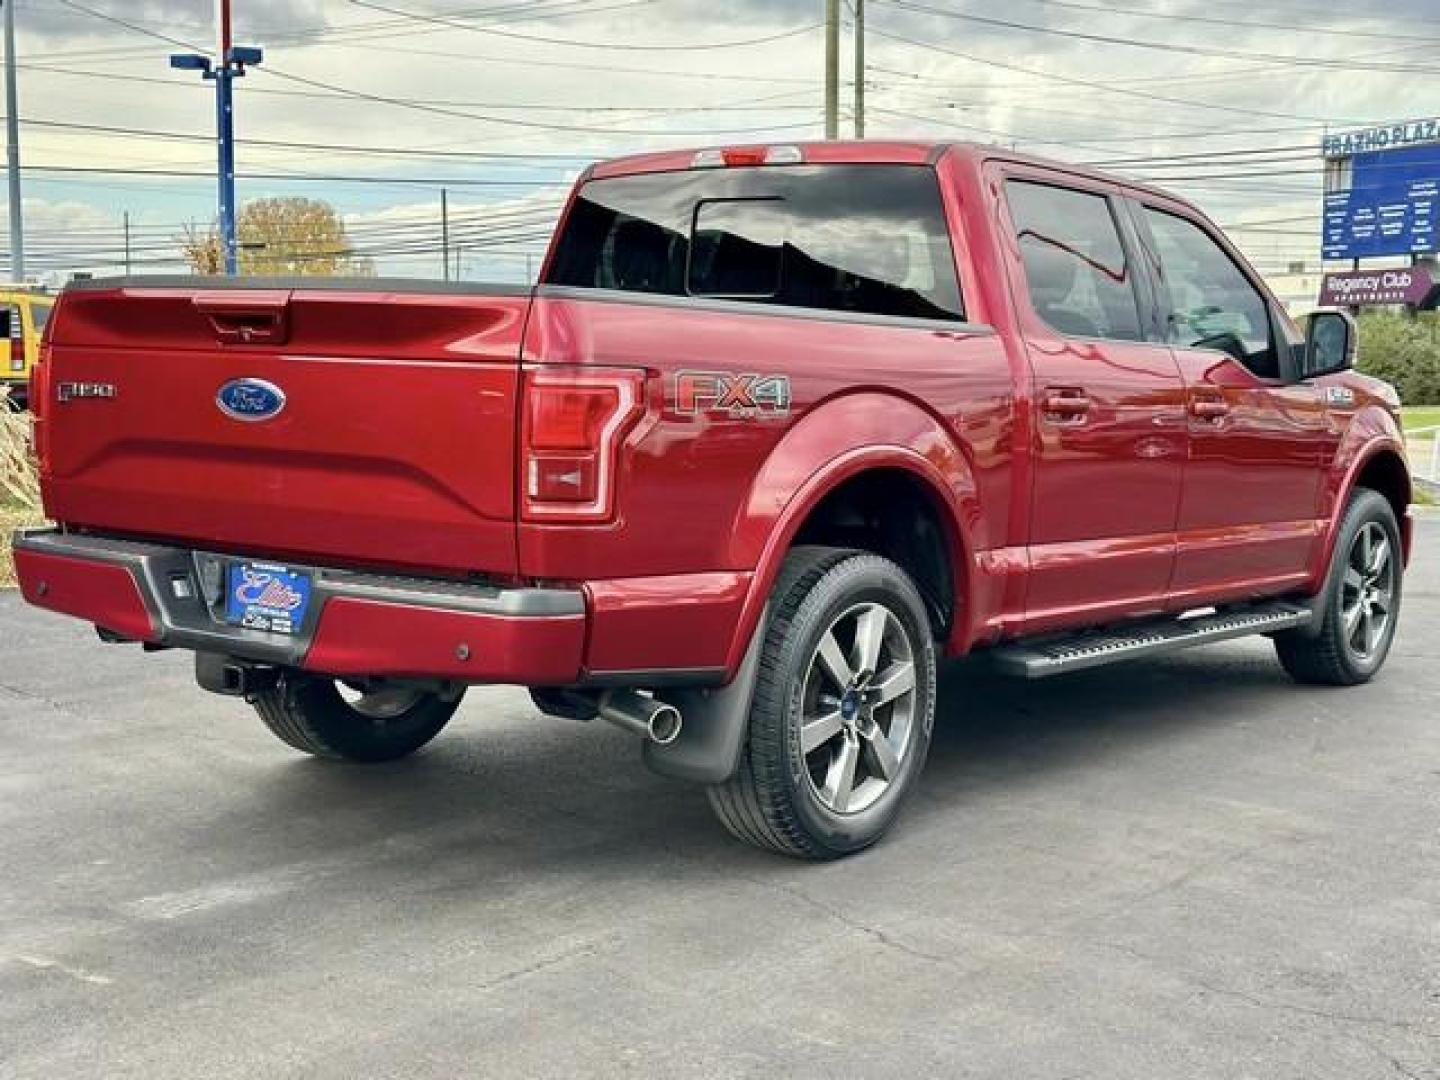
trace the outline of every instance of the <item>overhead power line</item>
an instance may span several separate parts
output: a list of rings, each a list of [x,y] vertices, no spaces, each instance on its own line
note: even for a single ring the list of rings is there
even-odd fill
[[[421,177],[365,175],[342,175],[272,172],[241,172],[236,174],[237,179],[280,181],[368,184],[438,187],[444,186],[545,188],[566,187],[569,181],[482,179],[447,177]],[[160,168],[126,168],[91,166],[26,165],[25,172],[62,174],[214,179],[213,171]]]
[[[771,43],[803,35],[821,29],[824,23],[811,23],[756,38],[724,42],[695,42],[670,45],[582,41],[528,35],[469,24],[455,19],[390,7],[366,0],[348,0],[352,5],[435,25],[514,40],[569,47],[610,51],[641,52],[674,52],[707,51],[754,46]]]
[[[1278,30],[1293,34],[1309,36],[1335,36],[1351,40],[1362,38],[1394,42],[1396,33],[1316,25],[1312,17],[1306,15],[1304,25],[1262,21],[1253,18],[1231,19],[1166,10],[1158,11],[1108,4],[1103,6],[1077,2],[1073,0],[1028,0],[1045,6],[1091,13],[1114,15],[1165,21],[1169,23],[1182,22],[1230,27],[1248,30],[1263,29]],[[1417,36],[1407,32],[1404,36],[1408,42],[1440,43],[1440,37]]]
[[[262,37],[270,44],[363,40],[384,40],[431,35],[439,32],[436,28],[416,25],[409,19],[388,19],[351,24],[328,25],[302,29],[291,27],[248,27],[252,36]],[[489,19],[500,25],[593,15],[657,3],[661,0],[530,0],[525,3],[457,11],[450,17],[468,19]],[[132,46],[113,46],[69,51],[54,54],[65,58],[105,59],[122,58],[137,55],[137,48]],[[211,30],[210,24],[166,22],[165,30],[173,31],[180,27],[191,27],[207,37]],[[65,13],[77,16],[93,14],[90,9],[80,8]],[[136,23],[145,32],[155,28]]]
[[[1262,54],[1190,44],[1158,42],[1026,23],[934,7],[914,0],[884,0],[890,7],[982,25],[1036,34],[1165,53],[1261,62],[1299,67],[1378,71],[1413,74],[1440,74],[1440,67],[1428,67],[1332,57],[1312,57],[1283,54]]]
[[[182,39],[172,37],[139,24],[84,5],[72,0],[55,0],[60,4],[77,12],[176,46],[209,55],[213,55],[213,50],[204,48]]]
[[[1097,80],[1062,75],[1003,61],[999,61],[954,49],[916,40],[890,31],[871,28],[870,34],[895,42],[979,64],[1017,72],[1068,85],[1084,86],[1128,97],[1191,108],[1275,119],[1306,120],[1315,122],[1364,123],[1348,118],[1329,118],[1203,102],[1145,91],[1130,89]]]

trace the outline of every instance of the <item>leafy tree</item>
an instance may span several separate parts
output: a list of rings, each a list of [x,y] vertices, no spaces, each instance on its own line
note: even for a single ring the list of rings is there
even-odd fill
[[[1404,404],[1408,406],[1440,405],[1440,315],[1428,312],[1415,317],[1383,311],[1371,311],[1361,315],[1358,367],[1363,371],[1395,384]]]
[[[298,197],[258,199],[243,205],[237,223],[240,274],[250,275],[373,276],[373,261],[355,254],[342,218],[328,202]],[[186,259],[196,274],[215,275],[223,271],[223,254],[218,225],[213,223],[204,230],[189,229],[179,240]]]

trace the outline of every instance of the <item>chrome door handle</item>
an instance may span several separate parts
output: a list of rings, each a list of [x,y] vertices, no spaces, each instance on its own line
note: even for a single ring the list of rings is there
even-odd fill
[[[1198,419],[1213,420],[1224,419],[1230,412],[1230,406],[1223,400],[1193,400],[1190,404],[1190,413]]]
[[[1048,391],[1043,398],[1042,407],[1044,413],[1049,417],[1062,420],[1073,420],[1083,418],[1091,409],[1091,400],[1081,392],[1069,391]]]

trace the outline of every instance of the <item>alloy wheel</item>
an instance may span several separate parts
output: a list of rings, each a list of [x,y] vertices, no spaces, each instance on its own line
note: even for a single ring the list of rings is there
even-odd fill
[[[1397,566],[1394,549],[1386,530],[1378,522],[1370,521],[1361,528],[1351,546],[1341,587],[1341,622],[1346,645],[1358,660],[1369,662],[1380,653],[1388,640],[1393,619],[1397,577]]]
[[[899,778],[915,741],[916,677],[914,650],[900,618],[880,603],[863,603],[848,608],[826,629],[813,653],[805,676],[800,743],[810,787],[823,805],[836,814],[857,814],[874,805]]]
[[[400,718],[412,710],[424,696],[424,692],[412,686],[379,684],[369,685],[346,682],[337,682],[337,688],[343,701],[353,710],[373,723],[380,724]]]

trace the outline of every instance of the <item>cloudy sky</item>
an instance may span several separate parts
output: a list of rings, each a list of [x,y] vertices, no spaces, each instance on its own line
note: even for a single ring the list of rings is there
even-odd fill
[[[464,277],[516,280],[536,263],[566,184],[590,159],[648,148],[816,138],[822,134],[822,0],[234,0],[238,42],[263,45],[267,62],[239,85],[240,199],[296,193],[329,200],[346,215],[354,240],[386,273],[440,274],[439,190],[449,189],[452,228]],[[1317,260],[1321,136],[1330,131],[1440,114],[1440,5],[1434,0],[1353,0],[1345,6],[1261,0],[869,0],[867,46],[868,135],[988,140],[1153,179],[1200,202],[1230,228],[1265,271]],[[213,96],[197,75],[168,69],[170,52],[213,47],[213,0],[12,0],[16,5],[26,213],[32,272],[114,271],[122,259],[122,218],[129,212],[135,270],[174,271],[175,239],[189,222],[207,222],[214,214]],[[851,72],[846,70],[844,123],[849,129]]]

